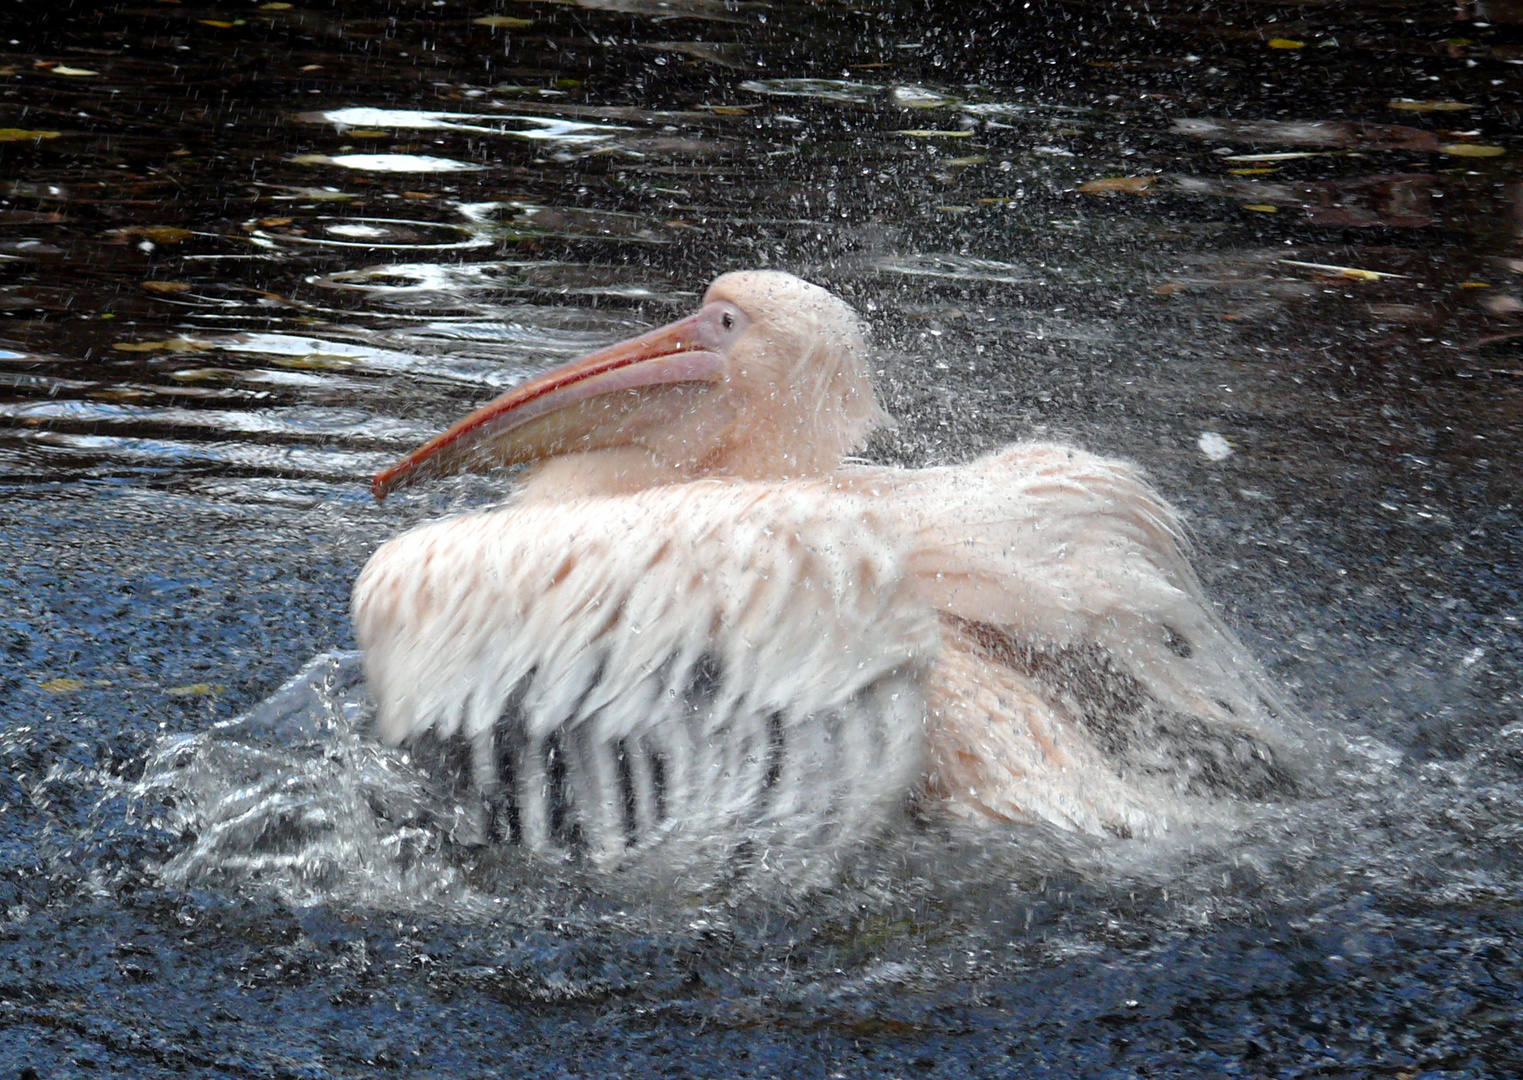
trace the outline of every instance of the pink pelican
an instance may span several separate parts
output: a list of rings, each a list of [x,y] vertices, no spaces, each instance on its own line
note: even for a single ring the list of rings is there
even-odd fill
[[[862,321],[829,291],[780,272],[750,271],[718,277],[695,314],[531,379],[482,407],[374,478],[376,498],[429,475],[527,464],[507,504],[423,525],[382,545],[357,579],[352,612],[383,739],[395,744],[429,738],[470,748],[459,760],[491,806],[495,831],[535,848],[578,846],[606,869],[659,839],[696,848],[725,833],[729,856],[780,863],[803,834],[827,846],[868,834],[907,799],[981,821],[1038,822],[1100,836],[1158,833],[1218,795],[1258,796],[1289,786],[1298,742],[1261,670],[1204,599],[1177,515],[1128,464],[1053,444],[1019,444],[964,465],[913,470],[857,464],[846,457],[887,417],[873,395]]]

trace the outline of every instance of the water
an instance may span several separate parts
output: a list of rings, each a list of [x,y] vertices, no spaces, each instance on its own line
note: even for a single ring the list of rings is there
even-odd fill
[[[0,143],[0,514],[1,739],[0,1062],[15,1073],[370,1076],[383,1072],[688,1075],[1517,1075],[1523,957],[1519,571],[1519,31],[1502,4],[1456,24],[1452,6],[1095,5],[967,12],[961,5],[673,2],[224,9],[187,4],[31,10],[1,33],[0,127],[43,133]],[[233,722],[320,653],[348,648],[347,588],[370,549],[404,525],[493,497],[492,478],[459,479],[373,506],[368,474],[522,376],[682,313],[723,269],[784,267],[837,290],[872,320],[886,404],[901,421],[871,456],[914,465],[960,459],[1016,438],[1056,438],[1138,460],[1191,519],[1207,588],[1338,752],[1318,790],[1158,844],[1098,844],[1032,829],[994,836],[930,818],[903,829],[828,889],[790,902],[644,902],[449,844],[450,808],[347,725],[341,692],[288,739],[239,740]],[[282,830],[181,832],[237,778],[291,808]],[[211,802],[137,794],[153,755],[200,778]]]

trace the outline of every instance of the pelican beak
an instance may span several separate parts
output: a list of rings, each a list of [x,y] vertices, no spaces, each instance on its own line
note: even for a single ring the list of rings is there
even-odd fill
[[[720,305],[708,303],[694,315],[604,349],[529,380],[483,406],[372,479],[372,492],[382,502],[390,492],[426,477],[533,460],[580,445],[599,446],[599,428],[611,429],[628,414],[605,399],[600,410],[590,398],[662,386],[723,382],[726,376],[726,357],[721,350]]]

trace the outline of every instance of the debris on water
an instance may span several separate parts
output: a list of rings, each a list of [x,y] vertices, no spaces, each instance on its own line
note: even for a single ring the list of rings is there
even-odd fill
[[[1139,194],[1148,193],[1157,182],[1160,176],[1156,175],[1105,178],[1086,182],[1080,185],[1077,190],[1082,193],[1107,195],[1125,192]]]
[[[1406,279],[1407,275],[1344,266],[1287,259],[1279,259],[1278,262],[1286,265],[1309,269],[1361,281],[1376,281],[1386,279]]]
[[[0,128],[0,143],[28,141],[38,141],[57,138],[61,136],[62,132],[51,130],[38,130],[15,128]]]
[[[1208,431],[1200,434],[1197,444],[1201,452],[1209,459],[1214,462],[1224,461],[1234,453],[1234,449],[1228,440],[1218,432]]]
[[[196,339],[181,337],[174,337],[166,339],[129,342],[131,341],[120,341],[112,343],[112,348],[117,351],[142,353],[164,351],[177,352],[210,350],[215,347],[212,343]]]
[[[1475,109],[1475,105],[1452,100],[1398,98],[1388,102],[1388,107],[1396,110],[1423,113],[1461,111]]]
[[[227,689],[226,685],[202,682],[167,687],[164,692],[168,696],[180,698],[203,697],[218,697],[226,693]]]
[[[1222,160],[1227,162],[1240,163],[1267,162],[1284,162],[1321,156],[1313,152],[1274,152],[1257,154],[1224,155]]]
[[[151,225],[147,226],[128,226],[112,230],[107,234],[123,242],[133,238],[142,238],[155,244],[168,245],[181,243],[195,236],[193,231],[182,227],[163,225]]]
[[[1439,151],[1449,156],[1473,158],[1492,158],[1505,156],[1507,151],[1504,147],[1493,145],[1467,143],[1448,143],[1438,147]]]

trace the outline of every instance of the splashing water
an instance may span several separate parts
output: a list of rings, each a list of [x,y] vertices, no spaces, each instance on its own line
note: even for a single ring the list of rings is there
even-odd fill
[[[160,870],[164,881],[174,887],[243,883],[269,889],[296,906],[326,901],[397,910],[442,905],[470,910],[471,891],[440,852],[461,811],[438,799],[404,755],[363,736],[372,707],[364,695],[357,652],[319,654],[276,693],[248,713],[196,735],[164,738],[150,757],[135,793],[139,799],[164,806],[158,826],[193,838]]]

